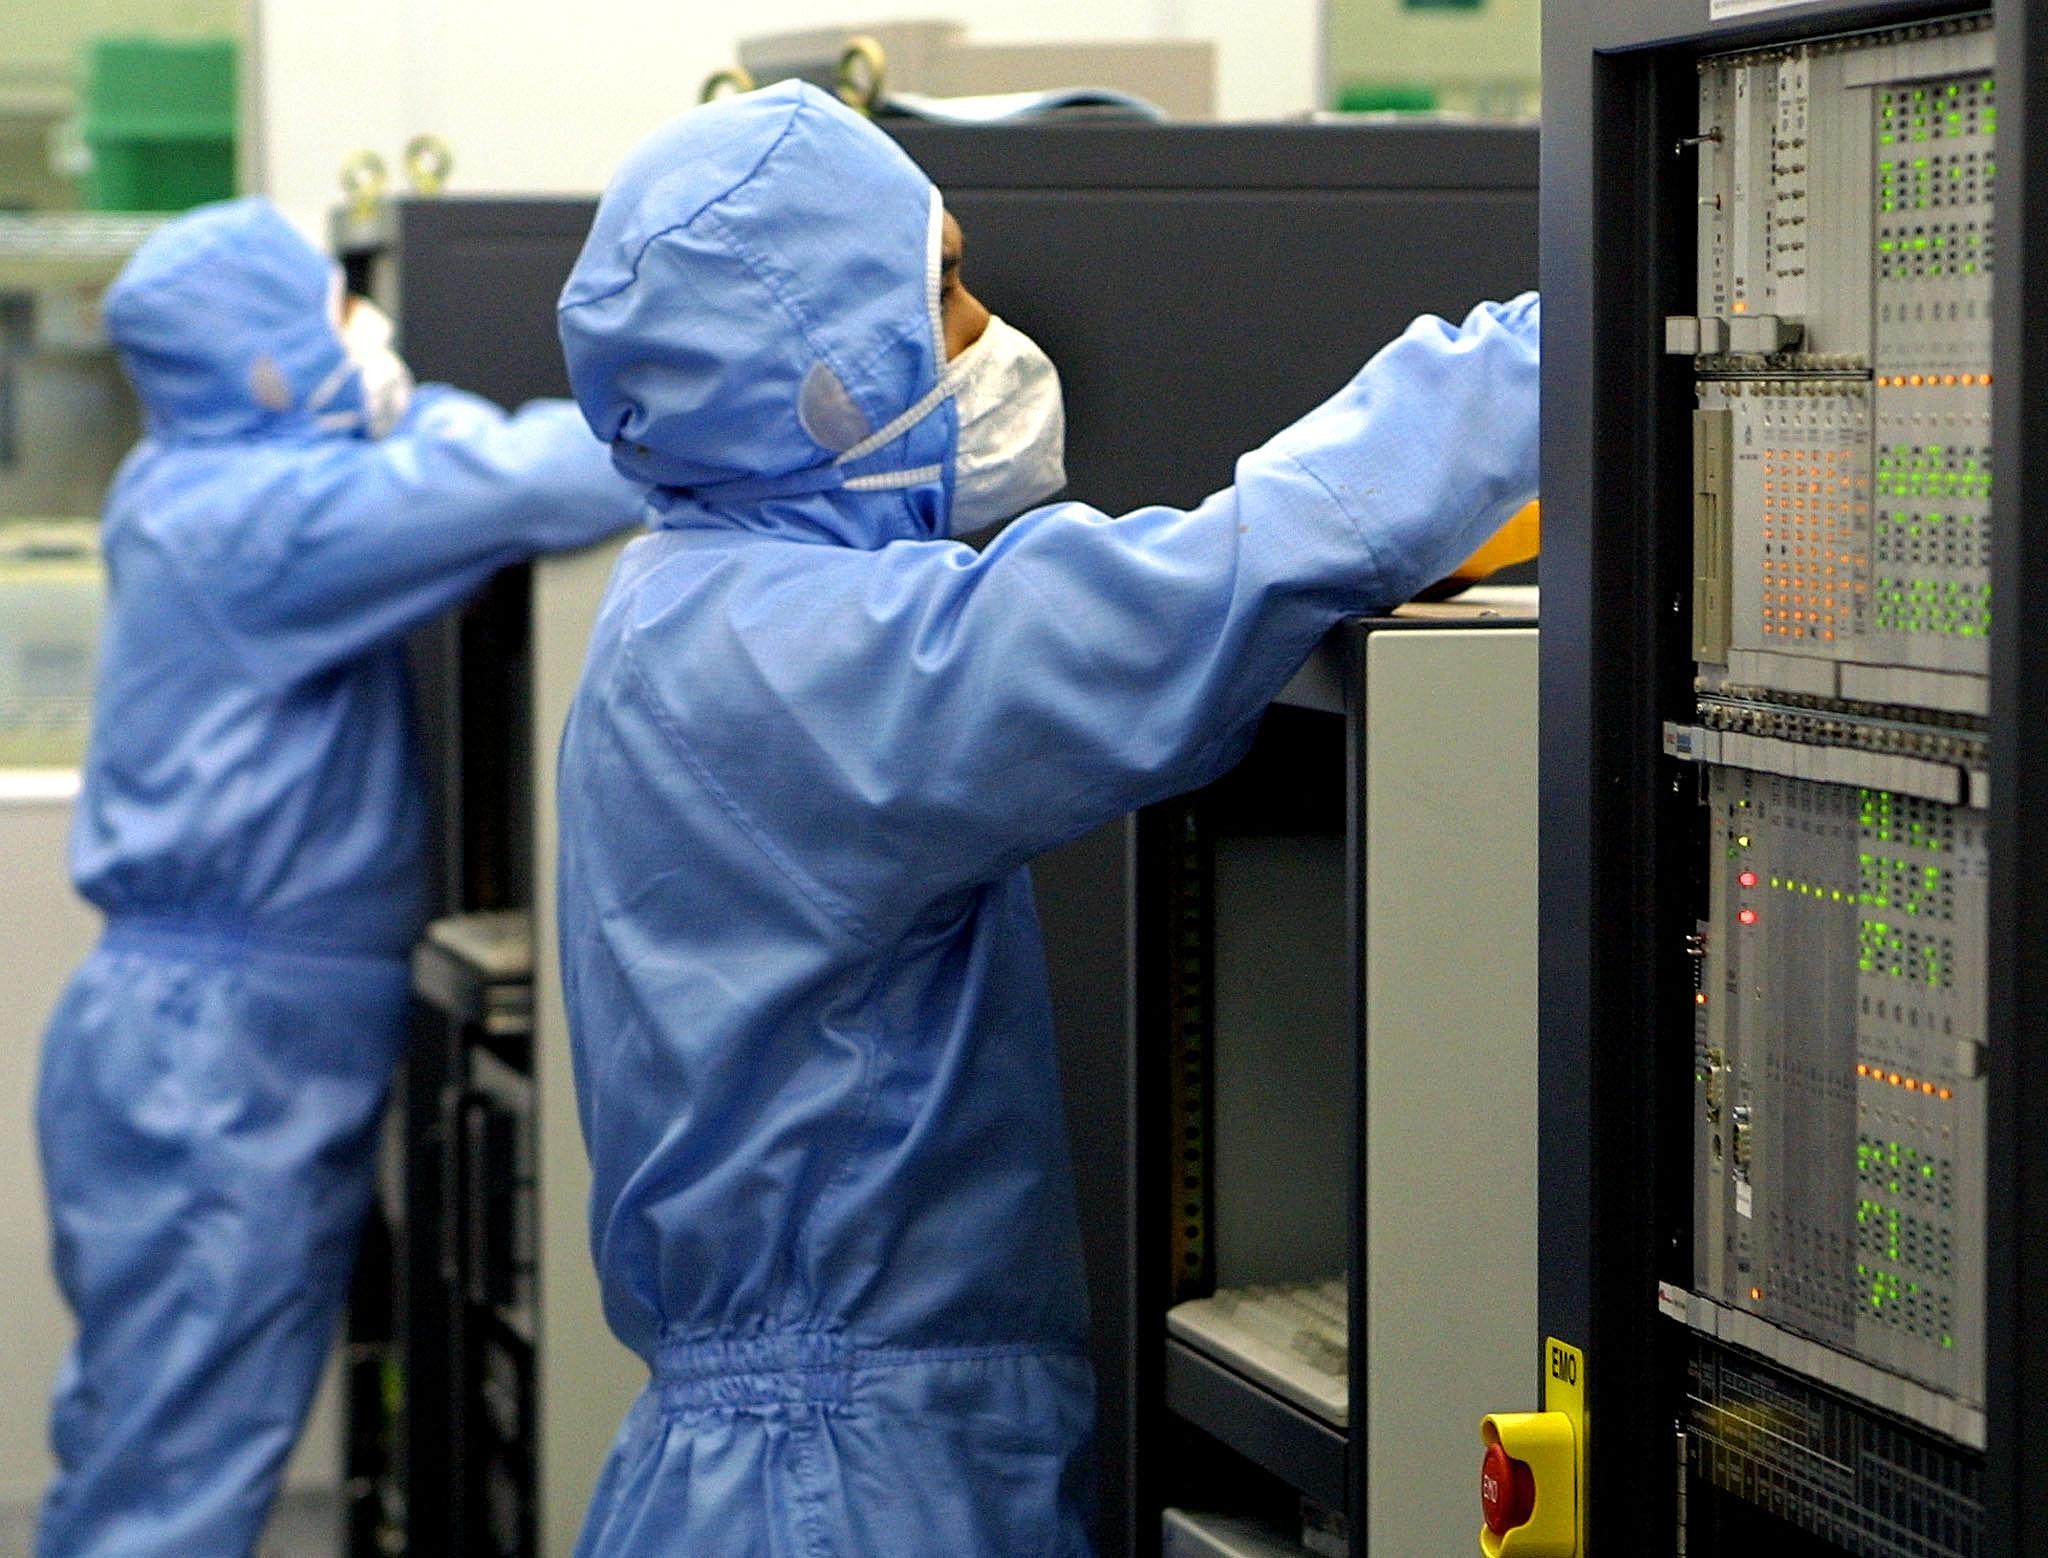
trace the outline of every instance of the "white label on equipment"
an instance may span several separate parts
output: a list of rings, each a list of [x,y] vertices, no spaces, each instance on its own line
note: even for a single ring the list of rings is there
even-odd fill
[[[1744,1218],[1752,1218],[1752,1187],[1747,1181],[1737,1181],[1735,1188],[1735,1208],[1738,1215]]]
[[[1710,0],[1710,17],[1714,22],[1811,3],[1811,0]]]

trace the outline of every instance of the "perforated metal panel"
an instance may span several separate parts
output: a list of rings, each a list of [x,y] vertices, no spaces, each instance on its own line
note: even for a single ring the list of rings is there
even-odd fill
[[[1716,768],[1706,774],[1710,900],[1696,1001],[1695,1274],[1700,1293],[1775,1330],[1740,1329],[1748,1344],[1951,1435],[1981,1443],[1983,1401],[1984,922],[1988,859],[1982,814],[1878,791]],[[1810,1342],[1846,1352],[1872,1369],[1831,1371],[1808,1351]],[[1737,1334],[1716,1310],[1700,1317],[1717,1334]]]

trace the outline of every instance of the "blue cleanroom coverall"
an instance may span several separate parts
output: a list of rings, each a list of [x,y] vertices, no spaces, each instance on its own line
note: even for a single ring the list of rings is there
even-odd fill
[[[783,86],[693,111],[647,142],[616,177],[562,300],[561,327],[577,398],[625,473],[655,485],[656,531],[629,546],[604,602],[561,755],[562,949],[583,1124],[594,1165],[592,1236],[610,1324],[652,1371],[614,1444],[583,1533],[583,1553],[935,1558],[1086,1553],[1092,1399],[1079,1242],[1028,859],[1109,819],[1219,776],[1241,754],[1263,709],[1331,626],[1442,577],[1536,490],[1538,307],[1534,298],[1414,325],[1326,404],[1239,462],[1235,483],[1189,511],[1151,507],[1118,518],[1069,502],[1019,517],[980,554],[947,538],[956,413],[942,394],[937,194],[892,142],[812,88]],[[1128,438],[1174,409],[1130,405]]]
[[[449,388],[423,387],[396,432],[367,438],[362,393],[334,324],[336,270],[267,203],[251,199],[200,210],[151,237],[106,296],[106,324],[146,409],[147,435],[116,477],[101,530],[112,590],[71,862],[78,889],[107,915],[104,936],[71,981],[47,1028],[37,1113],[57,1276],[79,1326],[55,1392],[51,1438],[61,1468],[45,1502],[37,1546],[53,1558],[231,1555],[251,1550],[331,1345],[372,1180],[375,1127],[406,1029],[407,952],[422,924],[424,798],[411,747],[402,633],[459,600],[505,563],[594,540],[636,519],[645,491],[620,476],[570,404],[539,404],[515,416]]]

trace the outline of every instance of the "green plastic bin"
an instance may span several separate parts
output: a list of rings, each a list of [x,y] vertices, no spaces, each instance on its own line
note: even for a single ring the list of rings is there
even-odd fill
[[[236,181],[236,43],[224,38],[109,37],[95,41],[88,50],[81,130],[91,163],[82,189],[86,206],[111,211],[170,212],[233,195]]]
[[[1338,96],[1339,111],[1351,113],[1376,113],[1393,112],[1426,113],[1436,111],[1441,103],[1435,87],[1420,83],[1377,82],[1363,83],[1354,82],[1345,86]]]

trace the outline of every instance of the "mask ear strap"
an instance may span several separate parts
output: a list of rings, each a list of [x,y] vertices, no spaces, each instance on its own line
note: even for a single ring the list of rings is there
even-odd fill
[[[937,186],[930,187],[927,254],[926,290],[935,379],[942,382],[945,378],[948,361],[941,294],[943,274],[943,198]]]
[[[834,464],[839,467],[851,464],[889,445],[927,418],[956,389],[957,379],[948,373],[913,405],[881,428],[836,457]]]
[[[339,264],[331,264],[329,271],[329,315],[336,340],[342,347],[342,358],[309,395],[303,409],[310,413],[318,413],[340,393],[355,365],[348,351],[345,333],[347,294],[344,274]],[[320,419],[322,426],[332,425],[332,416]]]
[[[935,377],[934,385],[911,406],[877,430],[836,456],[832,466],[836,469],[855,464],[891,444],[927,418],[956,391],[961,377],[947,361],[940,291],[943,259],[943,199],[936,186],[930,187],[927,250],[926,295]],[[844,484],[857,490],[880,490],[889,487],[915,485],[942,473],[935,467],[852,478]]]
[[[334,400],[346,385],[352,372],[356,371],[356,365],[344,348],[343,358],[309,395],[304,410],[317,413]]]
[[[889,491],[905,489],[942,480],[944,473],[943,465],[931,464],[924,466],[891,472],[884,472],[846,479],[844,487],[852,491]]]

